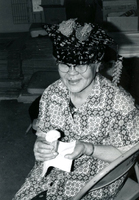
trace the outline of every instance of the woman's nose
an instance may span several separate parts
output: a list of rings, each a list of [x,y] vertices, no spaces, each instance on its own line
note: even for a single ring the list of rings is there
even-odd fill
[[[78,74],[78,72],[76,71],[74,66],[70,66],[69,69],[68,73],[71,74]]]

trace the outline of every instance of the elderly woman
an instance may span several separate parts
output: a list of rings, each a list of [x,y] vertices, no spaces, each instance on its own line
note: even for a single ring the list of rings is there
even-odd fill
[[[115,71],[113,79],[113,83],[99,74],[99,69],[105,60],[106,50],[109,49],[109,57],[114,50],[115,43],[101,28],[96,25],[90,24],[81,24],[75,19],[71,19],[58,25],[46,26],[44,27],[48,35],[53,39],[54,55],[58,68],[59,73],[61,78],[48,87],[44,92],[41,98],[39,114],[37,125],[37,139],[34,146],[34,151],[36,162],[34,167],[26,179],[24,184],[14,197],[14,200],[46,199],[49,200],[66,200],[70,199],[78,193],[88,180],[95,175],[124,152],[133,146],[138,142],[139,130],[138,122],[139,118],[138,112],[134,105],[134,101],[131,96],[122,89],[116,86],[121,68],[122,64],[116,52],[114,55]],[[99,200],[113,200],[124,181],[125,177],[123,177],[103,189],[99,189],[94,191],[90,191],[81,199],[88,200],[92,199]],[[57,130],[61,134],[58,145],[66,144],[73,151],[68,151],[63,157],[63,163],[53,164],[54,168],[49,168],[48,163],[57,159],[60,153],[53,145],[52,140],[48,140],[46,136],[48,132],[51,139]],[[66,171],[66,165],[72,164],[71,169]]]

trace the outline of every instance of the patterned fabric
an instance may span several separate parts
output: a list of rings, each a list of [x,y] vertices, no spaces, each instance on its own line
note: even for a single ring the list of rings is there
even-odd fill
[[[75,140],[80,140],[88,142],[93,142],[94,144],[107,145],[112,145],[118,148],[132,146],[138,142],[139,136],[139,114],[134,105],[133,98],[121,88],[116,87],[104,77],[97,75],[95,81],[94,87],[91,94],[83,105],[79,108],[69,107],[70,101],[69,92],[61,80],[57,81],[51,85],[44,91],[40,104],[39,123],[39,127],[41,130],[46,132],[52,129],[59,129],[63,134],[62,141],[69,142]],[[108,163],[90,156],[84,155],[74,161],[71,172],[67,173],[53,167],[48,174],[44,178],[40,178],[43,164],[41,162],[37,162],[27,178],[24,184],[12,200],[30,200],[38,194],[46,190],[46,200],[67,200],[75,195],[85,184],[91,178],[109,164]],[[125,177],[123,177],[106,187],[104,188],[93,191],[89,191],[86,196],[81,199],[85,200],[112,200],[115,196],[124,181]]]
[[[75,19],[69,19],[69,20],[61,22],[60,24],[49,25],[47,24],[42,27],[46,30],[46,34],[53,40],[53,54],[56,59],[60,62],[64,63],[77,64],[79,65],[86,64],[101,62],[105,62],[114,61],[114,65],[113,68],[114,70],[112,75],[114,84],[117,85],[119,82],[121,74],[122,68],[122,59],[120,55],[118,55],[118,46],[114,40],[114,39],[107,35],[105,31],[102,28],[95,24],[89,23],[80,23]]]
[[[114,56],[113,60],[115,60],[117,55],[117,45],[112,38],[107,35],[104,30],[97,25],[92,24],[90,23],[86,23],[82,24],[78,22],[77,23],[77,19],[70,19],[68,20],[63,22],[59,24],[49,25],[44,25],[44,28],[49,37],[52,38],[53,42],[53,53],[57,60],[63,62],[63,63],[82,64],[86,64],[93,63],[97,61],[101,61],[103,59],[105,52],[107,46],[111,49],[109,52],[109,58],[112,50],[113,48],[115,53],[113,54]]]

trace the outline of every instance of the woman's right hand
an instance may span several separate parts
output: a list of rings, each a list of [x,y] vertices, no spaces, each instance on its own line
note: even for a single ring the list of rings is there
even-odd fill
[[[47,161],[52,159],[56,157],[57,156],[57,152],[55,151],[53,146],[48,143],[44,138],[38,137],[36,140],[35,144],[34,145],[34,155],[36,160],[39,161]]]

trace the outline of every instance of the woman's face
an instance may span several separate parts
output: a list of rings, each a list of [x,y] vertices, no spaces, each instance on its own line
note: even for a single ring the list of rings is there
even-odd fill
[[[91,64],[87,66],[87,70],[83,73],[80,73],[76,71],[72,64],[67,64],[71,66],[69,69],[69,71],[65,73],[60,71],[60,66],[59,69],[59,73],[62,80],[68,89],[71,93],[78,93],[83,92],[87,90],[91,87],[92,89],[92,82],[94,79],[98,66],[98,64]]]

